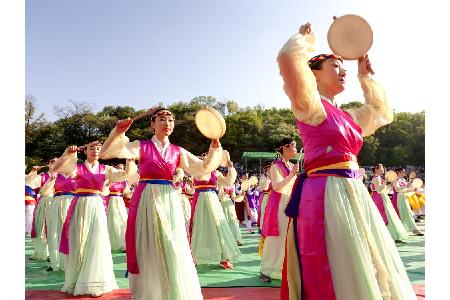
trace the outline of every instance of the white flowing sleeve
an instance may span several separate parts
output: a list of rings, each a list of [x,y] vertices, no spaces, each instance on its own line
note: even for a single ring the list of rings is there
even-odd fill
[[[52,166],[52,167],[51,171],[64,174],[67,176],[74,176],[75,173],[76,175],[77,165],[77,152],[72,153],[68,153],[67,150],[66,150],[61,157],[57,159],[57,160]]]
[[[185,174],[182,168],[178,168],[177,167],[176,172],[173,176],[173,180],[171,180],[175,183],[176,182],[182,182],[183,178],[184,178]]]
[[[180,164],[179,166],[194,177],[199,178],[208,174],[209,174],[218,168],[220,163],[222,159],[222,147],[214,148],[210,146],[207,156],[202,160],[183,148],[180,147]]]
[[[53,196],[55,192],[54,186],[56,179],[57,178],[50,178],[41,188],[39,192],[40,195],[44,197],[53,197]]]
[[[290,193],[287,191],[289,185],[293,185],[294,181],[295,183],[296,175],[291,174],[290,172],[288,176],[284,177],[281,171],[277,165],[273,164],[270,171],[273,191],[274,190],[280,193]]]
[[[314,52],[315,38],[313,33],[304,35],[297,33],[288,40],[280,51],[277,59],[279,66],[281,75],[284,81],[284,89],[291,102],[291,108],[296,119],[310,125],[319,125],[326,117],[325,109],[322,104],[320,98],[315,77],[308,65],[309,53]]]
[[[405,192],[407,191],[407,187],[404,187],[400,186],[400,185],[398,181],[399,180],[394,180],[392,184],[395,191],[398,192]]]
[[[40,177],[37,173],[37,171],[32,171],[27,175],[25,177],[25,184],[33,189],[34,189],[40,186],[41,182],[41,175]]]
[[[385,188],[386,184],[387,183],[381,184],[381,178],[379,177],[374,177],[372,180],[372,182],[374,185],[376,192],[380,193]]]
[[[132,142],[129,142],[129,138],[124,133],[120,134],[117,133],[115,128],[114,128],[103,145],[100,154],[100,159],[107,159],[118,158],[139,160],[140,150],[140,143],[138,139]]]
[[[110,166],[106,166],[106,179],[110,181],[111,182],[120,182],[124,181],[130,177],[137,173],[137,167],[135,163],[133,162],[129,162],[127,161],[126,165],[125,170],[120,170]]]
[[[234,167],[230,167],[232,168],[228,168],[228,172],[226,176],[224,176],[219,172],[217,170],[218,180],[218,184],[222,186],[228,186],[232,185],[235,181],[237,176],[237,173]]]
[[[368,76],[358,76],[362,89],[364,93],[365,103],[362,107],[353,109],[347,109],[346,111],[351,115],[353,119],[361,128],[363,137],[371,135],[379,128],[392,122],[394,118],[394,114],[384,90],[380,84]]]
[[[261,191],[266,190],[269,188],[270,184],[270,178],[266,177],[267,176],[262,176],[259,183],[259,187]]]

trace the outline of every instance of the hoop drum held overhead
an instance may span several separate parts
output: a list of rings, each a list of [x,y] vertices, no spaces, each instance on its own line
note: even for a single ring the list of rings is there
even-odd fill
[[[397,179],[397,173],[394,171],[390,170],[385,173],[385,178],[388,182],[392,182]]]
[[[328,31],[327,37],[329,46],[333,53],[340,56],[346,60],[355,60],[367,53],[371,47],[373,42],[373,32],[368,22],[360,16],[354,15],[346,15],[336,18],[335,18]]]
[[[220,113],[216,109],[209,107],[200,110],[196,113],[195,120],[196,125],[200,132],[206,137],[210,139],[219,139],[225,134],[226,130],[226,124],[224,119]]]
[[[422,187],[423,185],[423,181],[419,178],[415,178],[412,182],[412,187],[416,189],[418,189]]]

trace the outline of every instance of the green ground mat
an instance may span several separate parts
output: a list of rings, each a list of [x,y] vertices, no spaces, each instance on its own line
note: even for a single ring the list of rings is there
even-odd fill
[[[246,232],[245,228],[241,228],[244,246],[239,247],[242,254],[237,262],[233,262],[235,266],[232,270],[226,270],[217,265],[201,266],[197,266],[197,270],[200,281],[201,287],[280,287],[280,280],[274,280],[270,283],[263,283],[259,281],[259,274],[260,258],[257,253],[260,237],[258,233],[250,234]],[[46,272],[49,263],[41,261],[31,261],[27,259],[33,252],[33,246],[30,238],[26,238],[25,241],[25,288],[28,290],[58,290],[62,288],[64,281],[64,272]],[[407,271],[412,284],[425,284],[425,237],[411,236],[409,243],[405,245],[398,244],[397,247]],[[128,279],[124,277],[126,266],[126,258],[124,253],[113,253],[115,277],[120,288],[129,288]],[[425,232],[425,225],[423,220],[419,225],[419,229]]]

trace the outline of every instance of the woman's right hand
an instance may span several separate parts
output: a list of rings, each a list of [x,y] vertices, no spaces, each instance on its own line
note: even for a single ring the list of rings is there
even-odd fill
[[[134,121],[129,118],[126,119],[117,121],[116,126],[116,132],[119,134],[125,133],[130,127]]]
[[[308,22],[302,25],[301,26],[299,30],[299,33],[303,35],[307,34],[311,34],[312,32],[311,25],[312,24]]]
[[[33,166],[31,170],[33,171],[37,171],[45,167],[46,166]]]
[[[78,146],[76,146],[72,145],[72,146],[67,147],[67,153],[71,154],[72,153],[76,153],[78,150]]]
[[[290,173],[294,175],[297,175],[299,171],[300,167],[299,168],[299,163],[298,163],[294,165]]]

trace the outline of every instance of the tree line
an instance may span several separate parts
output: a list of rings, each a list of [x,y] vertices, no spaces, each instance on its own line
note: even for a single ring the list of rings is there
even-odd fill
[[[222,146],[229,151],[234,162],[241,162],[242,153],[248,151],[274,152],[275,145],[282,137],[293,137],[297,142],[299,150],[302,146],[295,124],[294,116],[289,108],[266,108],[261,105],[252,107],[240,108],[236,101],[221,102],[210,96],[198,96],[187,102],[176,102],[167,107],[176,115],[175,129],[170,138],[171,142],[199,155],[208,149],[210,141],[201,135],[195,124],[195,113],[204,106],[216,108],[225,118],[227,129],[225,134],[221,139]],[[135,109],[130,106],[106,106],[96,113],[88,104],[69,100],[69,104],[63,107],[55,106],[54,111],[58,119],[52,122],[47,121],[45,115],[38,113],[38,101],[33,95],[27,95],[25,99],[25,148],[27,171],[34,165],[42,164],[51,157],[59,157],[68,145],[81,145],[94,140],[105,141],[117,120],[135,116],[144,111]],[[425,161],[425,111],[415,113],[397,112],[392,123],[377,130],[375,134],[364,138],[364,144],[358,156],[359,165],[372,165],[378,161],[387,166],[402,166],[411,165],[424,167]],[[153,133],[149,125],[149,118],[143,118],[136,121],[127,133],[130,141],[150,139]],[[340,106],[345,108],[362,106],[362,102],[354,101]]]

